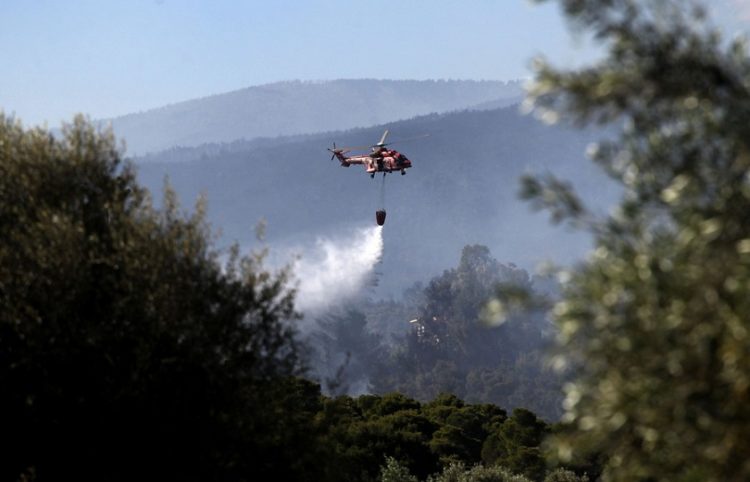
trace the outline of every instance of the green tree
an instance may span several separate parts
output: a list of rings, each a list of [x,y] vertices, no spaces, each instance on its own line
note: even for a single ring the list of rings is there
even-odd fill
[[[448,465],[441,473],[432,476],[428,478],[428,482],[531,482],[531,480],[521,475],[514,474],[506,468],[497,466],[491,467],[480,465],[475,465],[468,468],[462,463]]]
[[[326,379],[326,387],[330,393],[349,393],[352,389],[357,392],[369,391],[369,376],[379,370],[384,351],[380,335],[369,331],[366,315],[352,307],[347,307],[339,311],[331,312],[317,319],[318,330],[310,335],[311,344],[317,352],[317,373]]]
[[[440,462],[444,466],[459,462],[469,465],[480,463],[482,445],[489,434],[504,422],[507,412],[493,405],[487,404],[466,405],[454,396],[446,394],[440,396],[423,407],[423,413],[437,423],[439,427],[433,434],[429,444],[432,451],[440,457]]]
[[[386,465],[381,467],[381,473],[380,478],[381,482],[418,482],[418,479],[410,473],[408,469],[400,464],[395,458],[386,456]]]
[[[181,214],[173,194],[167,190],[162,210],[152,208],[148,194],[136,184],[133,168],[123,163],[111,133],[101,133],[81,118],[65,128],[61,139],[41,129],[26,130],[17,121],[0,115],[0,432],[5,450],[0,460],[0,478],[10,480],[33,475],[43,480],[131,480],[143,477],[190,480],[245,480],[275,474],[290,476],[315,468],[311,458],[298,455],[315,453],[315,432],[304,417],[278,419],[293,406],[301,413],[315,413],[320,393],[315,385],[297,383],[290,377],[301,372],[291,321],[296,317],[286,272],[272,273],[262,268],[263,254],[240,258],[235,247],[225,267],[220,266],[200,206],[194,215]],[[292,453],[302,445],[313,451]]]
[[[509,310],[502,322],[497,322],[494,311],[485,308],[488,300],[500,290],[506,300],[512,300],[533,291],[534,287],[528,273],[512,264],[504,265],[492,257],[488,248],[480,245],[470,245],[463,248],[459,265],[432,279],[424,290],[419,317],[411,324],[412,330],[380,365],[381,369],[371,378],[376,392],[401,391],[422,400],[434,399],[443,392],[452,393],[471,402],[489,402],[508,407],[524,406],[535,410],[552,419],[559,418],[561,401],[559,376],[544,366],[540,351],[552,341],[546,334],[551,326],[543,309]]]
[[[552,471],[545,477],[544,482],[589,482],[589,478],[585,475],[579,476],[573,472],[569,470],[559,468]]]
[[[488,248],[481,245],[468,245],[463,248],[458,266],[454,269],[447,270],[440,276],[433,278],[425,289],[425,301],[420,319],[422,342],[433,346],[438,353],[455,359],[476,361],[506,357],[512,360],[514,344],[503,345],[501,340],[498,344],[498,333],[489,333],[493,329],[481,323],[480,314],[487,300],[491,298],[499,283],[520,288],[530,288],[530,279],[525,271],[512,265],[505,266],[492,257]]]
[[[554,220],[567,219],[592,231],[596,247],[591,258],[572,270],[563,291],[564,300],[553,309],[559,326],[560,358],[576,370],[577,379],[567,387],[566,419],[575,429],[571,437],[561,437],[556,444],[559,455],[568,460],[573,450],[598,449],[608,457],[605,480],[665,480],[740,481],[749,479],[750,383],[750,175],[750,63],[743,40],[726,42],[703,21],[703,13],[686,2],[663,0],[628,1],[559,0],[572,23],[587,30],[607,49],[604,58],[593,66],[566,72],[540,62],[532,97],[542,118],[551,122],[566,114],[576,122],[616,122],[620,133],[591,151],[592,157],[622,189],[620,208],[605,219],[595,220],[565,184],[553,179],[525,179],[524,194],[552,210]]]
[[[492,433],[485,439],[481,452],[482,460],[487,464],[499,465],[508,469],[515,473],[523,474],[535,480],[540,480],[546,471],[546,463],[540,450],[540,446],[544,437],[549,432],[549,427],[533,413],[525,409],[518,408],[513,410],[512,416],[506,420]]]
[[[327,442],[333,449],[332,462],[325,461],[325,465],[335,469],[325,480],[349,480],[373,481],[378,479],[378,471],[384,457],[393,457],[419,477],[424,478],[438,469],[438,459],[428,448],[428,442],[438,426],[422,414],[420,403],[396,393],[383,396],[364,395],[354,399],[345,396],[324,401],[321,429],[325,429]]]

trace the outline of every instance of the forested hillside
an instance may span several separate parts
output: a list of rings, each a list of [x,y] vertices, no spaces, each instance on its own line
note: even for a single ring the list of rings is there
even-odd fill
[[[424,283],[411,287],[401,301],[362,299],[316,317],[316,322],[305,338],[312,351],[310,375],[319,380],[329,394],[350,394],[399,392],[422,401],[432,400],[441,393],[451,393],[472,403],[491,403],[508,409],[528,408],[549,421],[558,421],[562,411],[562,385],[567,375],[551,370],[547,355],[556,331],[545,314],[557,296],[557,283],[548,277],[530,276],[524,269],[498,262],[484,245],[464,246],[458,265]],[[500,322],[486,309],[492,299],[505,299],[519,292],[527,293],[539,301],[535,307],[518,310]]]
[[[311,82],[289,81],[250,87],[240,90],[187,101],[111,119],[111,123],[117,136],[126,141],[129,153],[140,154],[178,146],[193,146],[208,142],[229,142],[234,140],[310,133],[369,126],[426,114],[463,109],[490,102],[497,106],[517,102],[523,95],[520,82],[481,81],[454,81],[370,80],[365,79]]]
[[[454,263],[464,245],[478,243],[488,246],[498,259],[532,269],[539,260],[572,261],[589,247],[585,237],[572,237],[550,227],[545,216],[533,214],[528,205],[519,200],[520,176],[527,171],[552,172],[569,177],[575,176],[575,185],[604,210],[616,195],[602,174],[585,161],[584,150],[600,133],[547,125],[518,113],[517,106],[487,111],[432,115],[371,128],[285,140],[211,145],[196,149],[167,151],[138,161],[138,175],[143,184],[158,193],[166,175],[185,203],[207,194],[209,221],[222,229],[225,240],[237,240],[243,244],[254,244],[254,225],[261,219],[267,220],[267,238],[277,250],[287,245],[312,245],[317,236],[335,237],[345,244],[356,226],[374,224],[374,212],[380,198],[382,178],[370,179],[360,167],[341,168],[325,150],[334,141],[339,145],[366,145],[377,141],[386,127],[390,129],[390,141],[428,134],[427,138],[395,145],[414,162],[406,176],[390,175],[385,180],[385,206],[388,216],[383,234],[385,243],[379,289],[380,294],[397,296],[415,281],[424,281]]]
[[[585,162],[584,150],[602,131],[577,131],[564,126],[549,126],[511,107],[430,115],[369,128],[323,134],[206,144],[193,148],[176,148],[137,158],[139,179],[154,192],[161,190],[165,176],[185,202],[206,193],[208,200],[208,219],[223,232],[223,243],[237,239],[245,248],[256,244],[254,225],[261,219],[266,220],[266,240],[276,252],[288,253],[286,247],[301,247],[301,256],[314,256],[310,249],[320,237],[357,251],[355,229],[375,222],[373,215],[383,188],[388,217],[383,233],[383,252],[372,279],[375,284],[358,295],[340,286],[356,282],[345,276],[327,287],[331,303],[324,311],[306,311],[305,338],[311,349],[311,373],[329,394],[348,394],[401,392],[424,402],[446,391],[473,402],[529,408],[551,421],[560,417],[562,376],[546,368],[544,352],[554,334],[542,310],[527,312],[500,326],[489,326],[482,315],[498,284],[511,282],[516,288],[549,293],[551,283],[534,275],[535,264],[544,260],[569,261],[584,253],[591,241],[551,228],[544,216],[535,215],[518,197],[521,176],[531,171],[576,178],[576,186],[603,209],[617,197],[604,178]],[[345,170],[324,150],[331,145],[366,145],[376,141],[387,127],[391,133],[390,140],[415,163],[406,176],[392,175],[371,179],[357,166]],[[426,135],[430,136],[398,144],[398,140]],[[317,273],[306,271],[299,276],[318,277]]]
[[[304,351],[296,332],[294,297],[286,272],[267,271],[262,253],[241,257],[236,251],[221,263],[199,209],[192,214],[182,213],[173,192],[167,192],[163,208],[154,208],[129,167],[122,164],[112,136],[100,134],[80,117],[64,130],[63,140],[41,130],[25,131],[19,124],[0,116],[0,159],[5,174],[0,180],[5,202],[0,203],[0,308],[0,425],[7,450],[0,460],[0,475],[6,480],[273,480],[386,481],[393,473],[450,480],[457,473],[494,473],[524,481],[587,480],[582,474],[599,471],[595,459],[565,466],[547,466],[541,443],[546,434],[561,431],[525,409],[507,411],[491,404],[470,404],[448,393],[421,393],[422,402],[401,394],[325,397],[317,384],[305,379]],[[489,259],[485,248],[468,248],[456,274],[469,284],[458,289],[454,306],[446,313],[429,304],[423,315],[453,316],[476,307],[476,300],[463,300],[486,267],[505,277],[508,270]],[[430,349],[439,349],[426,325]]]

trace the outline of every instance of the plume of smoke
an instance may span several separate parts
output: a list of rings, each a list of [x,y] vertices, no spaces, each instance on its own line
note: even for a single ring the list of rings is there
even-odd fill
[[[332,238],[319,237],[311,249],[303,250],[293,267],[295,276],[298,281],[298,291],[296,299],[296,307],[304,313],[314,313],[344,302],[360,294],[368,281],[372,279],[374,268],[381,258],[383,250],[382,226],[374,226],[355,230],[351,235]]]

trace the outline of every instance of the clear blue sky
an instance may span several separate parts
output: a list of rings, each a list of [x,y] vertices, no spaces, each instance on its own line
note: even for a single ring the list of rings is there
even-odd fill
[[[486,79],[509,80],[529,77],[529,60],[540,53],[559,65],[581,64],[593,59],[595,50],[570,36],[554,1],[540,6],[525,0],[150,0],[1,0],[0,5],[0,109],[21,119],[26,125],[47,122],[54,128],[78,111],[97,118],[126,114],[185,100],[276,81],[293,79],[316,80],[343,78],[436,79]],[[728,6],[745,0],[719,0]]]

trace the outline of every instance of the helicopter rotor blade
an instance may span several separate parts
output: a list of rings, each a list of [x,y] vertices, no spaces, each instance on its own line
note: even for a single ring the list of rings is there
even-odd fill
[[[348,147],[337,147],[334,141],[333,148],[334,149],[328,148],[327,149],[328,151],[332,153],[331,160],[333,160],[336,155],[339,154],[345,154],[347,153],[352,149]]]
[[[364,150],[369,149],[374,146],[370,145],[366,145],[362,146],[349,146],[341,147],[338,149],[350,151],[353,150]]]
[[[334,159],[336,152],[336,145],[334,140],[333,145],[333,149],[328,148],[327,150],[333,153],[330,159],[331,161]]]
[[[385,141],[388,135],[389,131],[390,130],[386,129],[383,134],[379,142],[372,147],[380,146],[381,147],[385,145]]]
[[[425,134],[423,135],[417,136],[403,139],[399,139],[388,143],[382,144],[382,146],[386,146],[394,144],[399,143],[407,142],[420,139],[425,138],[430,136],[430,134]]]
[[[399,139],[395,141],[385,143],[386,138],[389,134],[389,130],[387,128],[382,136],[380,140],[377,144],[368,145],[354,146],[336,147],[334,142],[334,150],[337,149],[341,152],[347,151],[345,152],[360,150],[373,150],[377,148],[382,147],[388,146],[397,143],[406,142],[424,138],[431,136],[428,134],[402,139]],[[333,150],[327,149],[332,152]]]

